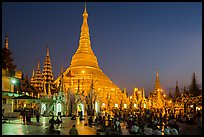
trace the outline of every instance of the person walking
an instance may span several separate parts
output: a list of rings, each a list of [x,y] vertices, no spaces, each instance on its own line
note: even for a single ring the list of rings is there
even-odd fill
[[[39,123],[40,118],[40,114],[38,110],[37,109],[35,113],[36,117],[36,122]]]
[[[78,130],[76,128],[75,123],[70,130],[69,133],[71,135],[78,135]]]

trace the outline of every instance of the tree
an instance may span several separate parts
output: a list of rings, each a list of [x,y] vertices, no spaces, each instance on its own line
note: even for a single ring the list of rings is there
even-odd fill
[[[8,46],[8,38],[6,35],[5,42],[5,46],[2,50],[2,68],[6,70],[10,76],[13,76],[16,68],[16,65],[13,64],[14,58],[13,60],[12,53],[9,49]]]
[[[196,79],[195,73],[193,73],[192,81],[190,87],[189,91],[189,95],[192,97],[199,96],[201,94],[201,90],[200,92]]]
[[[178,82],[176,80],[176,88],[174,94],[174,99],[176,99],[180,97],[180,95],[181,95],[179,91]]]

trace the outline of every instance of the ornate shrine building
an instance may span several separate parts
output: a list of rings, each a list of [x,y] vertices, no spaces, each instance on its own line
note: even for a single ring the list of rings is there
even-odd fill
[[[155,82],[154,89],[151,93],[150,91],[149,101],[150,99],[150,107],[151,105],[150,109],[151,108],[163,109],[165,105],[166,100],[165,99],[164,95],[163,90],[161,87],[159,78],[159,74],[157,70],[156,74],[156,78]]]

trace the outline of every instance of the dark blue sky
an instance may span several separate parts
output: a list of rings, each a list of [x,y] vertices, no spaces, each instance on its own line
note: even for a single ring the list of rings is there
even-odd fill
[[[153,89],[156,76],[156,70],[159,69],[160,81],[162,86],[167,92],[170,88],[174,90],[177,80],[181,91],[184,86],[190,85],[193,73],[195,72],[198,84],[202,84],[202,3],[182,2],[170,3],[166,2],[160,3],[155,2],[151,3],[147,2],[143,3],[135,2],[87,2],[88,21],[92,48],[98,60],[100,67],[107,76],[117,85],[122,89],[126,87],[128,92],[132,92],[133,87],[144,87],[146,94]],[[59,2],[49,3],[39,2],[31,3],[19,2],[17,3],[2,3],[2,48],[4,45],[4,38],[7,32],[9,36],[9,47],[13,53],[14,58],[14,62],[17,66],[17,70],[22,69],[23,73],[31,77],[32,73],[32,69],[37,67],[37,60],[39,57],[42,72],[44,62],[46,54],[46,45],[50,50],[51,63],[55,79],[59,76],[61,64],[65,68],[69,67],[71,59],[78,46],[80,34],[80,30],[82,23],[82,16],[84,9],[84,2],[78,2],[74,3],[66,2]]]

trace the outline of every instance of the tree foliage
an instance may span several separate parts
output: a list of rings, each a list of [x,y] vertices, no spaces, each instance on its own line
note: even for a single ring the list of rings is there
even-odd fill
[[[193,73],[192,81],[190,87],[189,92],[189,96],[196,97],[194,96],[199,96],[201,94],[201,90],[200,92],[196,79],[195,73]]]
[[[2,68],[6,70],[10,75],[14,75],[14,72],[16,68],[16,65],[13,64],[14,58],[13,60],[12,53],[8,48],[4,47],[2,50]]]
[[[176,99],[181,96],[178,85],[178,82],[176,80],[176,88],[174,94],[174,99]]]

